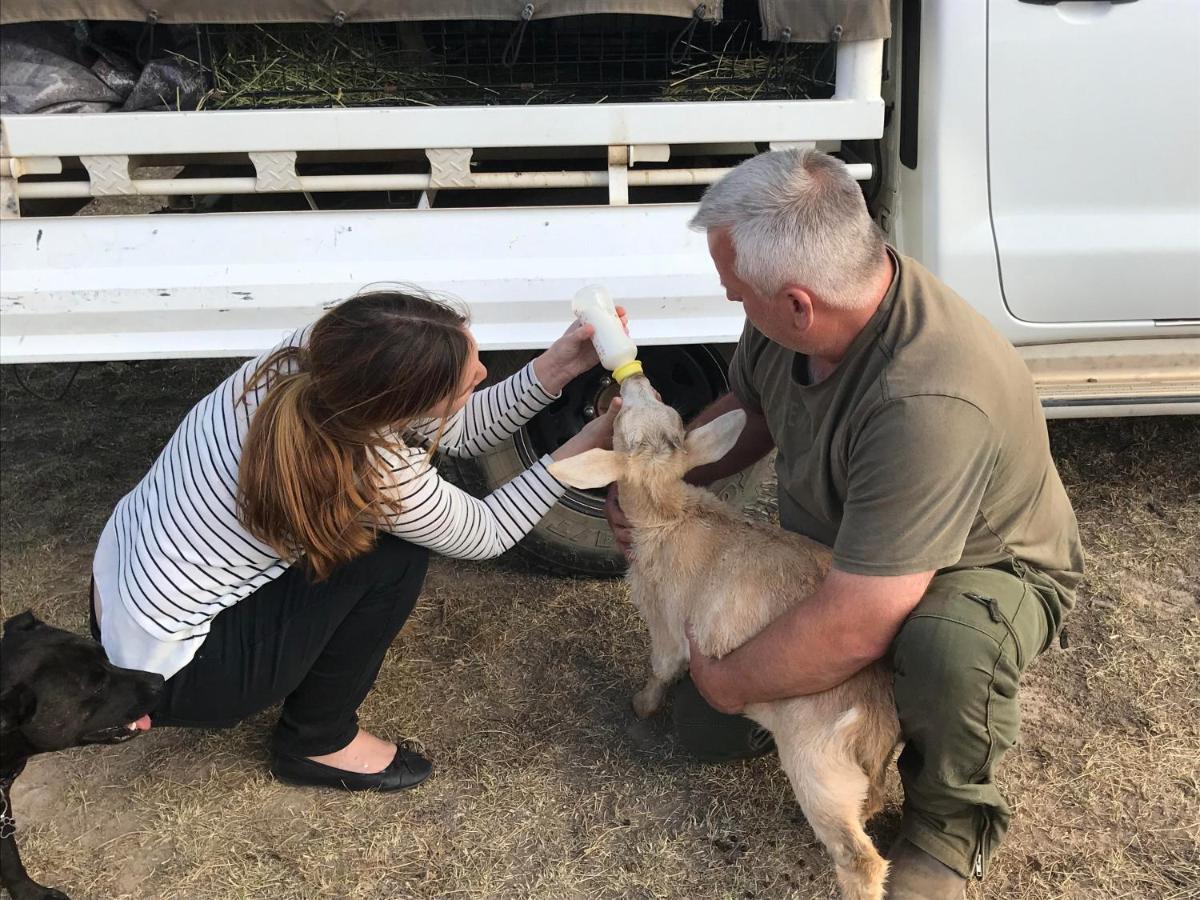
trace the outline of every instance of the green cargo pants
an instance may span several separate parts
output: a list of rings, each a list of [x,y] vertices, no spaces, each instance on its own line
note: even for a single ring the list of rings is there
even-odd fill
[[[989,857],[1005,835],[1011,811],[992,778],[999,760],[1018,738],[1020,715],[1017,693],[1019,678],[1034,658],[1048,647],[1060,629],[1063,613],[1072,599],[1052,580],[1016,561],[992,567],[946,572],[935,576],[920,602],[901,627],[892,645],[896,704],[906,744],[897,762],[905,792],[901,832],[907,839],[965,877],[985,875]],[[674,696],[677,740],[697,756],[713,761],[755,755],[755,725],[744,717],[722,715],[709,707],[686,679]]]
[[[1034,658],[1050,645],[1060,628],[1065,599],[1059,587],[1047,577],[1015,562],[1002,566],[947,572],[934,577],[921,601],[902,626],[891,648],[897,709],[906,742],[898,763],[905,794],[901,832],[906,839],[964,876],[984,876],[990,856],[1006,833],[1012,813],[992,778],[999,760],[1018,738],[1020,711],[1017,694],[1019,678]]]

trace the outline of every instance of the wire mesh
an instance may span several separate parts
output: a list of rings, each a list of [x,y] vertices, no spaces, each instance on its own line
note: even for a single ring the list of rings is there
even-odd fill
[[[516,23],[509,21],[449,21],[331,25],[212,25],[199,28],[203,62],[210,73],[212,88],[204,103],[211,108],[400,105],[479,105],[824,98],[832,95],[834,53],[830,44],[777,44],[762,40],[757,3],[726,2],[724,20],[716,22],[636,15],[590,15]]]

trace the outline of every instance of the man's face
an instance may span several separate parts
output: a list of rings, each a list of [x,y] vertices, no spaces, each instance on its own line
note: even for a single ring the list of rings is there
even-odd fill
[[[758,292],[755,288],[741,280],[736,271],[736,251],[727,228],[714,228],[707,231],[709,251],[729,301],[741,303],[749,320],[762,334],[777,343],[790,349],[804,351],[804,335],[797,327],[792,305],[782,291],[778,297],[768,297]]]

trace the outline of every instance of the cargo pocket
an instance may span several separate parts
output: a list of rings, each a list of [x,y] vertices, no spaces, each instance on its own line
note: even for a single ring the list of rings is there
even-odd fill
[[[984,607],[992,623],[1002,627],[1005,633],[999,641],[1001,651],[1003,651],[1006,642],[1011,641],[1017,667],[1021,673],[1025,668],[1025,656],[1020,639],[1011,621],[1000,608],[1000,604],[994,597],[986,596],[973,591],[965,591],[962,596]],[[1024,596],[1018,605],[1018,613],[1025,600]]]

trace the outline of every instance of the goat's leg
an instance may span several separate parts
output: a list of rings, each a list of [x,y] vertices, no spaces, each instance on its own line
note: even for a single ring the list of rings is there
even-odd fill
[[[646,718],[661,710],[668,687],[677,681],[687,667],[687,652],[680,652],[676,646],[668,649],[652,646],[651,673],[645,685],[633,698],[633,706],[636,714],[641,718]]]
[[[672,633],[661,620],[650,622],[651,650],[651,672],[645,685],[633,698],[633,708],[638,717],[646,718],[661,710],[668,687],[680,678],[687,666],[687,645],[679,633]]]
[[[631,598],[646,623],[650,638],[650,674],[644,686],[633,698],[632,705],[638,718],[646,718],[661,710],[667,689],[678,679],[686,668],[688,649],[682,626],[672,620],[665,605],[666,601],[641,578],[630,577]]]
[[[893,737],[880,740],[875,748],[874,758],[861,762],[862,766],[869,779],[868,791],[862,813],[862,821],[868,822],[883,809],[885,805],[887,772],[894,756],[898,741]]]
[[[881,771],[871,775],[868,780],[868,788],[866,798],[863,805],[862,816],[863,823],[868,822],[882,810],[885,804],[885,773]]]
[[[824,740],[817,746],[807,743],[781,738],[777,733],[780,760],[791,782],[798,801],[813,831],[833,859],[843,900],[882,900],[888,864],[880,855],[863,829],[862,809],[871,787],[871,779],[834,736]]]

